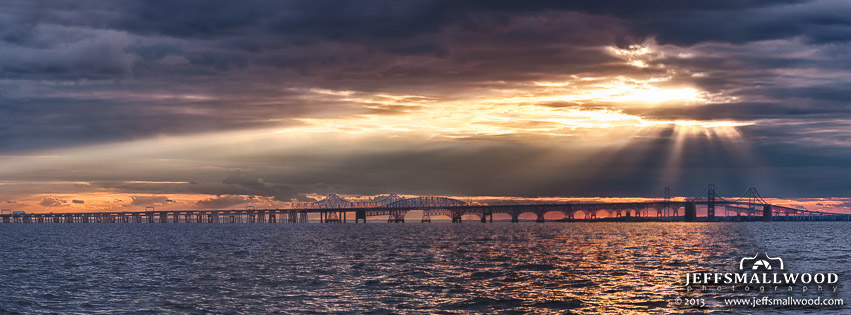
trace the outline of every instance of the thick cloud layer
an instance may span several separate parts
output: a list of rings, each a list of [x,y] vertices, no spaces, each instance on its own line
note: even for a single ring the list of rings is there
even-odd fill
[[[179,204],[169,194],[202,195],[195,207],[227,207],[260,200],[270,202],[332,192],[370,195],[380,193],[511,196],[652,196],[668,185],[686,196],[712,181],[734,194],[753,186],[779,197],[849,196],[851,168],[849,83],[851,79],[851,4],[841,1],[430,1],[7,1],[0,4],[0,169],[0,200],[25,200],[48,207],[93,205],[85,194],[123,193],[129,200],[109,202],[130,206]]]

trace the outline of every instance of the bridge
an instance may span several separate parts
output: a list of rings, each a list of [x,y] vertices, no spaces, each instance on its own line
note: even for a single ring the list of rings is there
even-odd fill
[[[718,195],[714,185],[710,184],[699,196],[680,200],[672,198],[670,188],[666,187],[663,197],[655,200],[634,202],[574,202],[492,205],[472,204],[452,198],[431,196],[408,198],[392,194],[378,201],[360,202],[349,201],[334,194],[327,195],[324,199],[313,202],[293,202],[288,209],[256,209],[250,206],[245,209],[215,210],[159,210],[149,207],[144,211],[81,212],[73,213],[25,213],[4,211],[0,216],[1,223],[309,223],[309,214],[318,214],[320,223],[347,223],[349,213],[354,213],[354,223],[366,222],[368,217],[386,217],[388,222],[403,223],[408,212],[417,210],[422,211],[421,222],[431,222],[433,217],[448,217],[454,223],[461,223],[464,216],[476,216],[481,223],[492,222],[495,214],[510,216],[512,222],[519,222],[522,214],[533,214],[536,222],[546,222],[545,214],[558,213],[567,221],[728,221],[751,221],[755,220],[768,221],[851,220],[851,215],[847,214],[813,211],[768,204],[753,187],[738,198],[725,198]],[[719,217],[714,214],[722,206],[727,215]],[[698,206],[705,208],[706,216],[698,217]]]

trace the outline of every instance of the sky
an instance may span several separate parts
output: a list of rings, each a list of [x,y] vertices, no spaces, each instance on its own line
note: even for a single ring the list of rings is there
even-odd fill
[[[723,196],[737,196],[756,186],[762,195],[814,210],[851,211],[851,1],[694,0],[690,1],[209,1],[8,1],[0,2],[0,208],[33,211],[125,210],[195,208],[286,207],[291,200],[307,201],[329,193],[367,198],[389,193],[451,196],[472,199],[599,197],[661,197],[665,186],[677,196],[695,196],[712,182]]]

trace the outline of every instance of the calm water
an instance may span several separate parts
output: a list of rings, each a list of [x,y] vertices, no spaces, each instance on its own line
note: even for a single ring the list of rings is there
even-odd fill
[[[0,224],[0,267],[0,313],[93,313],[114,311],[148,313],[464,313],[663,313],[696,311],[678,308],[672,301],[682,295],[683,273],[694,270],[733,271],[739,258],[766,251],[785,260],[787,270],[806,272],[829,271],[839,273],[840,283],[851,281],[851,224],[844,222],[756,222],[752,223],[584,223],[344,224],[247,225],[157,224],[121,225],[85,224]],[[754,309],[725,309],[707,294],[710,310],[754,312]],[[803,310],[814,313],[847,313],[849,308]],[[851,303],[851,288],[841,286],[838,296]],[[773,307],[758,312],[781,312]]]

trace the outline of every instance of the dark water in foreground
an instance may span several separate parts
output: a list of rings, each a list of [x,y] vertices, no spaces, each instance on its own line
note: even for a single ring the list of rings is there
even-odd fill
[[[839,273],[840,284],[851,281],[851,224],[844,222],[758,222],[750,223],[584,223],[344,224],[245,225],[159,224],[120,225],[80,224],[0,224],[0,313],[94,313],[98,312],[175,313],[501,313],[661,313],[703,311],[708,309],[681,309],[674,304],[675,297],[682,296],[683,273],[697,270],[734,271],[740,258],[762,251],[785,259],[787,271]],[[704,295],[710,310],[736,312],[851,313],[851,307],[803,309],[763,308],[727,308],[712,293]],[[851,287],[840,287],[838,295],[796,293],[796,297],[840,297],[851,303]]]

